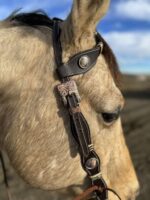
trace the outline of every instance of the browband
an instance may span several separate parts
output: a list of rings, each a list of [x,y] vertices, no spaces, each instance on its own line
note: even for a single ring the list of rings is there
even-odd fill
[[[87,72],[91,69],[93,68],[93,67],[96,63],[97,59],[101,52],[102,51],[101,46],[97,46],[97,47],[90,50],[85,51],[77,54],[74,56],[70,58],[68,62],[63,64],[62,66],[58,67],[57,71],[60,77],[63,78],[72,76],[77,75],[83,74]]]
[[[103,48],[103,43],[99,34],[97,32],[95,35],[96,45],[94,48],[84,51],[78,53],[71,57],[67,63],[63,63],[62,60],[62,50],[60,42],[60,35],[61,31],[58,25],[59,21],[58,20],[54,22],[53,35],[54,41],[54,51],[57,67],[57,71],[61,79],[64,78],[73,76],[83,74],[91,70],[96,63],[97,59],[102,52]]]

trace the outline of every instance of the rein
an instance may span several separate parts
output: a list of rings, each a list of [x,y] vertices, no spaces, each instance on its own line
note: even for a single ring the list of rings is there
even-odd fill
[[[63,63],[62,58],[62,49],[60,39],[61,30],[59,25],[62,20],[55,18],[52,20],[48,19],[41,14],[36,14],[30,13],[28,14],[19,14],[13,17],[12,17],[11,21],[16,22],[21,22],[22,24],[26,24],[30,26],[35,26],[37,25],[50,27],[53,31],[53,44],[55,59],[57,67],[57,72],[59,79],[62,83],[57,86],[57,90],[68,112],[70,119],[70,124],[72,135],[77,143],[81,160],[81,164],[84,171],[85,171],[91,182],[91,187],[78,197],[74,200],[81,200],[86,197],[91,193],[95,195],[96,200],[108,200],[108,191],[112,192],[121,200],[121,199],[116,192],[108,188],[106,183],[102,176],[100,165],[101,166],[100,159],[97,154],[92,143],[90,129],[88,124],[80,108],[80,101],[81,101],[77,86],[75,81],[70,78],[73,76],[83,74],[87,72],[92,69],[95,65],[99,55],[103,52],[103,43],[101,37],[98,32],[95,34],[96,46],[93,48],[79,53],[70,58],[67,63]],[[8,188],[8,183],[6,175],[6,170],[3,158],[0,153],[3,169],[6,188]],[[11,200],[9,193],[8,195],[8,199]]]

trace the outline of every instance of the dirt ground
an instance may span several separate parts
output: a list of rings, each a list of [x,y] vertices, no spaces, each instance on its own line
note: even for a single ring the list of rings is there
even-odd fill
[[[141,193],[137,200],[150,200],[150,190],[150,76],[124,76],[123,84],[123,92],[126,99],[126,105],[124,111],[122,115],[123,127],[124,127],[126,140],[130,150],[135,167],[137,172],[141,187]],[[52,192],[48,192],[35,189],[32,188],[22,181],[17,175],[9,163],[6,155],[5,158],[7,169],[7,174],[9,182],[11,194],[12,194],[12,200],[69,200],[73,198],[70,198],[65,190],[60,192]],[[3,181],[3,176],[2,171],[0,165],[0,200],[7,200],[7,196]],[[69,190],[73,197],[75,195],[75,191],[79,189],[76,188],[70,188]]]

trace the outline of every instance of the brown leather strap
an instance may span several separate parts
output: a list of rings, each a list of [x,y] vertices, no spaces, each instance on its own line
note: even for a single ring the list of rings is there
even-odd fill
[[[84,191],[84,192],[74,199],[75,200],[87,200],[87,199],[93,192],[98,191],[102,192],[103,190],[103,188],[101,188],[97,186],[93,186],[91,187]],[[104,189],[111,192],[113,193],[113,194],[117,196],[119,200],[121,200],[120,196],[113,190],[109,188]]]
[[[93,186],[89,188],[77,197],[73,200],[83,200],[88,198],[94,191],[99,190],[98,186]]]

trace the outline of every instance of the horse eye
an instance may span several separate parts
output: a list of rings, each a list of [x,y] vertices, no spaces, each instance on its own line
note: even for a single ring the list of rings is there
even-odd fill
[[[112,122],[117,120],[119,118],[120,114],[120,109],[118,109],[114,112],[110,113],[101,113],[102,117],[104,121],[104,122],[108,123],[112,123]]]

